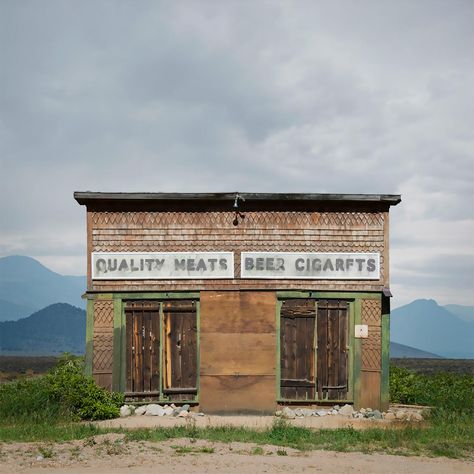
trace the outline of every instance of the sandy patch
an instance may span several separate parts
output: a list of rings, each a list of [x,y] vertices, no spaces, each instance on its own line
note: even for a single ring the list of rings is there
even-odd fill
[[[392,456],[379,454],[341,453],[322,451],[300,452],[293,449],[267,445],[263,446],[241,443],[219,443],[202,440],[176,439],[158,443],[146,442],[125,442],[122,435],[108,434],[84,440],[58,444],[36,443],[18,443],[4,444],[0,446],[0,474],[16,472],[31,474],[51,472],[58,474],[85,474],[98,472],[102,474],[121,473],[183,473],[198,474],[227,473],[233,474],[252,473],[315,472],[338,473],[356,472],[373,473],[420,473],[433,474],[454,472],[461,474],[474,472],[474,462],[436,458]]]

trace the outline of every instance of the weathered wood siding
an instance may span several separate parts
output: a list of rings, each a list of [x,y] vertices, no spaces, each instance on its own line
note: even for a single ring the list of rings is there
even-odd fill
[[[271,413],[276,407],[276,295],[272,292],[226,292],[202,291],[200,305],[201,340],[200,347],[201,368],[200,375],[200,409],[207,413],[218,412],[224,413],[265,412]]]
[[[172,211],[108,211],[88,210],[89,253],[93,251],[159,252],[184,251],[235,251],[234,280],[205,280],[91,281],[89,268],[88,290],[93,291],[137,290],[166,291],[195,290],[209,289],[213,290],[264,289],[324,289],[362,291],[379,291],[387,282],[386,274],[387,240],[384,234],[388,213],[369,209],[344,212],[293,210],[272,211],[260,210],[245,212],[238,225],[233,225],[235,213],[227,210],[205,211],[180,210]],[[296,280],[258,280],[240,279],[240,255],[241,251],[318,252],[381,252],[381,279],[376,281]]]
[[[93,361],[92,374],[97,383],[101,386],[110,390],[112,386],[113,345],[113,326],[114,314],[113,301],[109,299],[105,300],[98,299],[94,301],[94,311],[93,350]]]

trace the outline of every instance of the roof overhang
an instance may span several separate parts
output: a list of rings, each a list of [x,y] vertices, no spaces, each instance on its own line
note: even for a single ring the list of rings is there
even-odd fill
[[[203,201],[207,202],[212,201],[216,202],[229,201],[234,201],[237,195],[247,202],[302,202],[306,201],[317,202],[362,203],[382,203],[388,206],[393,206],[401,202],[401,195],[389,194],[337,194],[303,193],[255,193],[237,192],[215,193],[147,193],[103,192],[79,191],[74,193],[74,197],[79,204],[86,205],[90,203],[107,202],[140,202],[167,201],[174,202],[179,201],[196,202]]]

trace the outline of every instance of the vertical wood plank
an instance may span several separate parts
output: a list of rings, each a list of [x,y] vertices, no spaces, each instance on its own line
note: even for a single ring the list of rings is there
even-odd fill
[[[143,330],[142,334],[143,340],[143,391],[145,392],[150,391],[151,387],[151,333],[151,321],[150,319],[151,315],[149,311],[143,311]]]
[[[133,343],[133,319],[131,311],[126,311],[126,336],[127,340],[126,347],[126,391],[130,392],[133,391],[133,384],[132,369],[134,356]]]
[[[151,328],[152,335],[150,343],[152,348],[151,355],[151,383],[150,387],[151,391],[159,391],[159,380],[160,372],[159,363],[160,365],[159,356],[159,350],[160,328],[160,313],[158,307],[152,314],[151,324]]]
[[[318,302],[318,316],[317,321],[318,327],[317,331],[318,337],[318,352],[317,356],[318,366],[318,378],[317,382],[318,386],[318,398],[322,400],[327,398],[327,392],[323,387],[328,386],[328,356],[327,352],[328,336],[328,315],[327,300],[322,300]]]

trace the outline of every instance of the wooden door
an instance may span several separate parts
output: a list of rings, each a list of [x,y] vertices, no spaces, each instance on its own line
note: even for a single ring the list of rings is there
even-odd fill
[[[197,392],[197,324],[196,301],[168,301],[163,303],[164,322],[163,367],[163,393],[170,395],[177,400],[188,399]]]
[[[128,302],[125,309],[127,342],[126,347],[126,394],[130,396],[149,395],[159,395],[159,357],[160,311],[159,302],[147,301]]]
[[[348,363],[347,352],[348,330],[348,302],[339,300],[319,300],[317,304],[318,311],[317,318],[317,385],[318,399],[339,400],[347,399],[348,385]]]
[[[282,301],[280,324],[280,358],[281,380],[280,394],[282,398],[296,400],[310,400],[315,398],[315,352],[314,336],[315,326],[315,301],[307,299],[294,299]]]

